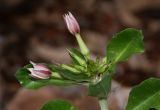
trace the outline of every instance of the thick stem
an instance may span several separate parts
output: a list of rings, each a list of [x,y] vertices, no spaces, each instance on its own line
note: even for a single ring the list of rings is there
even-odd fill
[[[99,99],[99,103],[101,110],[110,110],[108,109],[107,100],[106,99]]]

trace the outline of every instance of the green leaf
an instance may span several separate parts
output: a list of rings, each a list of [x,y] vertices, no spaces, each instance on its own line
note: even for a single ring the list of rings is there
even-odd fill
[[[48,102],[39,110],[79,110],[76,108],[67,101],[61,100],[53,100]]]
[[[88,90],[88,95],[93,96],[100,98],[106,98],[107,97],[109,92],[110,92],[111,86],[111,82],[112,76],[108,74],[106,74],[102,80],[96,84],[90,84]]]
[[[150,110],[154,109],[156,110],[160,110],[160,79],[155,78],[152,78],[148,79],[144,81],[139,85],[133,88],[130,93],[128,103],[125,110]]]
[[[144,52],[143,40],[143,36],[141,31],[131,28],[127,28],[129,29],[126,29],[115,35],[109,43],[107,47],[107,62],[110,63],[117,63],[117,62],[126,60],[126,59],[135,53],[140,53]]]
[[[74,48],[70,50],[68,50],[74,64],[80,65],[84,66],[86,64],[86,60],[83,54],[78,50]]]
[[[50,85],[54,85],[63,86],[70,85],[74,84],[74,82],[69,80],[61,79],[51,79],[53,78],[43,80],[39,80],[32,78],[29,74],[30,72],[26,69],[32,67],[32,65],[30,64],[28,65],[23,68],[19,69],[16,73],[16,77],[22,86],[23,86],[30,89],[37,89],[43,86]]]

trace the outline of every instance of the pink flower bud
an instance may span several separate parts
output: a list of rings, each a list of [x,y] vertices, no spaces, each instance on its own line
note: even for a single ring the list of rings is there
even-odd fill
[[[50,69],[46,66],[42,64],[37,63],[39,64],[37,64],[31,61],[30,62],[33,66],[33,68],[29,68],[27,69],[31,72],[30,76],[37,79],[47,79],[51,77],[51,73]]]
[[[75,35],[76,34],[80,32],[79,24],[78,23],[74,16],[69,12],[69,13],[64,15],[63,18],[64,16],[64,20],[67,26],[67,27],[71,34]]]

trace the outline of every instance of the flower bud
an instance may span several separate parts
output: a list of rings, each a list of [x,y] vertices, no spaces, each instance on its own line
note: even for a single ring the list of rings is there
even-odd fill
[[[64,16],[64,20],[67,26],[67,27],[71,34],[76,35],[74,34],[80,33],[80,30],[79,25],[77,21],[73,15],[69,12],[69,13],[64,15],[63,18]]]
[[[46,79],[50,78],[51,74],[51,73],[50,69],[46,66],[42,64],[37,63],[39,64],[37,64],[31,61],[30,62],[33,66],[33,68],[29,68],[27,69],[31,72],[30,76],[37,79]]]

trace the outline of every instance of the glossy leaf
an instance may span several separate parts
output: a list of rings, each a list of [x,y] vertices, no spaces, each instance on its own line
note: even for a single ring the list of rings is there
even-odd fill
[[[107,47],[107,62],[110,63],[117,63],[117,62],[126,60],[126,59],[135,53],[142,53],[144,51],[143,40],[143,36],[141,31],[135,29],[129,28],[127,29],[126,29],[115,35],[109,43]]]
[[[99,82],[95,84],[90,84],[88,90],[88,95],[93,96],[100,98],[106,98],[107,97],[109,92],[110,92],[111,84],[111,79],[112,79],[111,75],[108,75],[106,74],[103,79]]]
[[[33,66],[29,64],[30,65],[28,65],[23,68],[19,69],[16,73],[16,77],[22,86],[23,86],[30,89],[37,89],[43,86],[50,85],[57,85],[62,86],[74,84],[74,82],[72,81],[67,80],[63,79],[53,79],[55,78],[51,79],[53,78],[43,80],[39,79],[40,80],[32,78],[29,74],[29,71],[26,69]]]
[[[39,110],[79,110],[76,108],[67,101],[61,100],[53,100],[48,102]]]
[[[148,79],[144,81],[139,85],[133,88],[130,93],[128,103],[125,110],[160,110],[160,79],[155,78],[151,78],[149,79]]]

